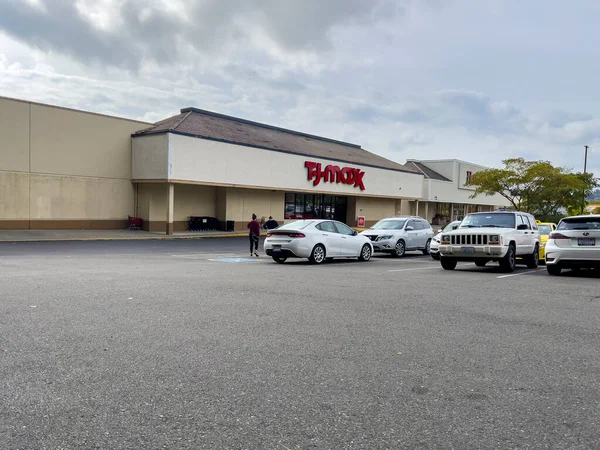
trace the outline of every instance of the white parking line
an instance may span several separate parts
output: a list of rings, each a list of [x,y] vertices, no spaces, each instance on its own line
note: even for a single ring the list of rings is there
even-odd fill
[[[411,268],[405,269],[394,269],[386,271],[388,272],[400,272],[405,271],[424,270],[429,270],[438,268],[438,269],[442,267],[439,265],[434,265],[436,266],[426,267]],[[456,267],[471,265],[472,264],[460,264]]]
[[[505,275],[495,277],[499,279],[510,277],[518,276],[522,275],[536,272],[540,270],[542,270],[538,268],[538,269],[531,270],[523,272],[516,273]]]

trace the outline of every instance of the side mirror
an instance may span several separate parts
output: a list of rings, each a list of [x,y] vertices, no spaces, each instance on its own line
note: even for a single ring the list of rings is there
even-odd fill
[[[453,225],[452,228],[452,230],[454,230],[458,229],[458,225]]]
[[[520,224],[517,226],[517,230],[527,230],[530,228],[525,224]]]
[[[412,231],[415,229],[411,226],[408,226],[404,229],[407,231]]]
[[[353,236],[357,236],[359,233],[357,232],[359,231],[353,230]]]

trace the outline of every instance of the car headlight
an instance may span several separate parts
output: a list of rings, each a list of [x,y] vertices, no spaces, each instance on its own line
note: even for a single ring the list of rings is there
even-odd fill
[[[438,243],[440,242],[440,239],[438,237],[434,237],[433,240],[434,241]]]
[[[442,245],[443,244],[450,244],[450,236],[448,235],[443,235],[441,238]]]
[[[379,236],[377,240],[379,241],[384,240],[392,239],[394,237],[391,235],[382,235],[384,236]]]
[[[492,244],[499,244],[500,242],[500,236],[498,235],[490,235],[489,239],[489,243]]]

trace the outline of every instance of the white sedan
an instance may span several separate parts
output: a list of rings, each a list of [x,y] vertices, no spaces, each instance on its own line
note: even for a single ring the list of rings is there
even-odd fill
[[[560,275],[563,269],[593,268],[600,269],[600,215],[585,215],[564,218],[559,223],[556,230],[550,233],[545,249],[545,255],[547,271],[551,275]]]
[[[327,260],[335,258],[357,258],[362,261],[369,261],[373,253],[373,246],[367,237],[359,235],[355,230],[340,222],[331,220],[301,220],[286,224],[268,232],[264,244],[264,249],[267,255],[271,256],[276,263],[283,263],[289,258],[308,258],[313,264],[320,264]]]
[[[430,255],[435,261],[440,259],[439,251],[439,247],[441,240],[441,236],[443,232],[448,232],[457,229],[461,222],[462,221],[453,221],[447,225],[434,236],[430,245]]]

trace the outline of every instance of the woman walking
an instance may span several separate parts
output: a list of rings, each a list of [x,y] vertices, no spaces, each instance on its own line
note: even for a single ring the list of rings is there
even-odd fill
[[[256,214],[252,214],[252,220],[248,223],[247,227],[249,230],[250,254],[250,256],[254,256],[259,257],[258,253],[257,253],[260,234],[260,224],[257,220]],[[254,247],[254,252],[252,251]]]

